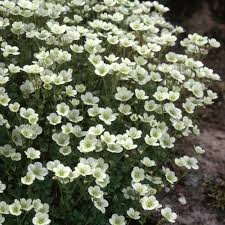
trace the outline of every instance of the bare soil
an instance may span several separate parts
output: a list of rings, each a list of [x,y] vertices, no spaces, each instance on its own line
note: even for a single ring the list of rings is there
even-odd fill
[[[200,136],[195,138],[189,138],[186,143],[180,146],[180,151],[181,151],[188,155],[193,151],[193,145],[201,145],[206,150],[206,154],[201,157],[199,161],[200,167],[199,171],[191,171],[191,173],[185,177],[183,181],[178,185],[173,193],[172,200],[172,204],[171,201],[171,195],[169,199],[165,199],[165,203],[172,205],[170,206],[178,213],[177,225],[225,225],[225,210],[220,209],[213,207],[211,202],[209,200],[209,189],[213,188],[213,186],[225,179],[225,130],[218,127],[219,121],[215,124],[206,120],[201,122],[202,132]],[[178,200],[181,195],[185,196],[187,202],[185,205],[181,205]],[[216,119],[219,119],[220,114]]]
[[[188,33],[192,33],[196,32],[208,36],[217,38],[222,43],[221,48],[211,52],[204,62],[207,66],[211,68],[221,76],[222,81],[214,85],[213,89],[219,93],[219,100],[215,105],[204,112],[199,119],[199,123],[202,131],[201,136],[188,138],[182,145],[178,146],[178,150],[185,154],[190,155],[193,150],[193,145],[200,145],[206,150],[206,154],[199,159],[200,170],[189,173],[176,188],[173,193],[171,202],[171,196],[164,200],[178,213],[177,225],[225,225],[225,210],[213,207],[209,199],[209,190],[215,186],[220,182],[225,180],[225,94],[225,0],[171,0],[169,6],[171,10],[170,16],[174,22],[184,27]],[[181,205],[177,199],[182,195],[188,200],[185,205]]]

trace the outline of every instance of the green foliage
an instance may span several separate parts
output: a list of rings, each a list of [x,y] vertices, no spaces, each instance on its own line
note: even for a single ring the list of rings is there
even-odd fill
[[[210,205],[216,208],[224,210],[225,208],[225,181],[220,181],[220,182],[215,184],[215,182],[211,183],[210,182],[207,186]]]

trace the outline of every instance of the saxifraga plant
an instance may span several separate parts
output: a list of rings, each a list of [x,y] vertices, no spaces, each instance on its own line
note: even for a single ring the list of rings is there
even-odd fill
[[[58,225],[124,225],[135,219],[143,225],[150,214],[160,212],[164,220],[174,223],[178,215],[167,205],[162,205],[160,199],[166,189],[173,187],[179,179],[177,171],[180,166],[183,175],[183,169],[198,169],[197,155],[205,152],[199,145],[189,156],[174,151],[175,141],[191,134],[199,135],[198,126],[194,123],[193,116],[198,108],[212,104],[218,95],[209,89],[210,81],[219,80],[219,76],[201,62],[201,57],[207,55],[210,49],[220,47],[219,43],[215,40],[195,34],[191,34],[179,43],[183,50],[178,54],[173,51],[178,44],[177,37],[183,31],[182,27],[174,26],[165,20],[164,15],[169,9],[155,1],[142,2],[123,0],[106,0],[102,1],[90,0],[5,0],[0,2],[0,125],[0,172],[0,224],[13,225],[45,225],[49,224]]]

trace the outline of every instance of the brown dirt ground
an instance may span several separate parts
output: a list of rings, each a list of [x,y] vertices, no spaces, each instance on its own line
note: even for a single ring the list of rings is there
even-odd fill
[[[188,138],[182,145],[178,146],[179,151],[189,155],[193,152],[193,145],[201,145],[206,150],[206,154],[200,157],[200,170],[189,173],[176,188],[172,195],[172,204],[171,201],[171,195],[167,200],[165,197],[165,203],[168,203],[178,213],[177,225],[225,225],[225,210],[220,209],[213,207],[209,199],[209,189],[218,184],[221,180],[225,182],[225,98],[225,15],[225,1],[221,0],[199,0],[194,1],[190,0],[183,0],[179,2],[175,0],[173,2],[171,15],[176,11],[176,3],[182,5],[183,8],[188,7],[190,12],[190,4],[191,2],[199,4],[193,5],[193,13],[189,13],[183,20],[179,18],[177,23],[181,25],[190,33],[196,32],[208,36],[217,38],[222,43],[221,48],[211,52],[205,61],[205,64],[216,72],[221,75],[222,82],[218,83],[213,86],[213,89],[219,93],[219,99],[217,103],[202,114],[199,122],[202,132],[200,136]],[[178,198],[181,194],[185,196],[187,201],[187,205],[182,205],[178,202]],[[219,20],[214,16],[216,14],[224,16],[224,20]],[[181,13],[178,8],[179,13]]]
[[[218,209],[213,207],[209,200],[209,188],[211,188],[222,180],[225,180],[225,130],[218,127],[220,120],[215,124],[206,120],[201,122],[202,132],[200,136],[193,138],[188,138],[185,143],[179,146],[180,151],[188,155],[193,151],[193,145],[200,145],[207,151],[204,155],[200,157],[199,161],[200,169],[197,171],[191,171],[190,174],[185,177],[180,184],[178,184],[172,195],[172,203],[171,200],[171,196],[167,198],[163,204],[167,203],[178,213],[177,225],[225,225],[225,210]],[[177,201],[181,194],[186,197],[187,203],[186,205],[182,205]]]

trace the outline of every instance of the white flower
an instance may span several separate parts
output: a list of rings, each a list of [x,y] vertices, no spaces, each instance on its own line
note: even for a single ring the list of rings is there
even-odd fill
[[[188,101],[182,104],[182,105],[186,112],[191,114],[194,113],[195,106],[192,102]]]
[[[29,117],[35,114],[35,112],[32,108],[28,108],[26,109],[23,107],[21,107],[20,110],[20,115],[22,118],[29,119]]]
[[[134,167],[132,171],[131,176],[134,182],[139,182],[145,179],[145,173],[144,169],[138,167]]]
[[[100,111],[99,119],[103,121],[105,124],[110,125],[111,125],[114,120],[116,120],[118,114],[117,113],[113,113],[112,109],[108,107],[104,108],[101,108]]]
[[[101,140],[107,144],[107,145],[114,144],[116,140],[116,136],[112,134],[111,134],[108,132],[104,132],[102,136],[101,134]]]
[[[149,186],[145,184],[137,183],[133,183],[132,186],[135,191],[139,194],[142,195],[142,196],[147,194],[149,189]]]
[[[55,23],[56,24],[48,23],[47,24],[53,33],[58,35],[63,34],[66,30],[66,26],[61,26]]]
[[[183,160],[184,164],[184,166],[188,169],[192,169],[197,170],[199,168],[198,164],[198,160],[196,158],[192,157],[184,156],[182,160]]]
[[[174,102],[178,100],[180,96],[180,93],[178,92],[171,91],[169,92],[168,93],[168,97],[167,95],[168,100],[173,101]]]
[[[177,214],[172,212],[172,211],[169,207],[165,207],[167,208],[161,209],[161,213],[164,218],[168,221],[172,223],[175,223],[176,217],[177,219]]]
[[[53,171],[57,177],[64,178],[68,177],[72,171],[70,167],[62,165],[63,164],[60,164],[54,168]]]
[[[77,85],[79,84],[75,85],[75,88],[77,92],[82,93],[86,90],[86,86],[83,84],[81,84]]]
[[[11,73],[19,73],[20,71],[20,67],[18,66],[13,65],[15,64],[10,64],[8,67]]]
[[[52,135],[52,139],[60,146],[65,146],[69,145],[70,141],[70,136],[67,134],[60,132],[62,133],[55,133]]]
[[[150,77],[152,81],[157,82],[158,82],[162,81],[162,77],[161,77],[160,73],[158,73],[153,71],[150,73]]]
[[[37,136],[41,134],[43,130],[42,129],[38,124],[31,124],[33,125],[25,124],[27,125],[21,124],[23,125],[19,125],[21,126],[17,128],[17,132],[18,130],[23,136],[24,137],[28,139],[32,139],[32,140],[36,139]]]
[[[175,119],[176,119],[180,120],[182,117],[182,112],[178,107],[177,109],[173,103],[166,103],[164,106],[165,111],[172,117]]]
[[[165,177],[166,175],[166,180],[172,184],[173,184],[178,181],[178,179],[173,171],[167,170],[166,173]]]
[[[120,144],[107,144],[107,149],[106,150],[113,153],[120,153],[124,150],[123,149]]]
[[[11,104],[9,104],[9,107],[10,111],[14,112],[18,112],[19,108],[20,108],[20,104],[17,102]]]
[[[49,205],[46,203],[44,203],[44,204],[40,202],[40,206],[38,203],[34,203],[35,200],[33,200],[33,207],[35,212],[38,213],[44,213],[42,214],[50,212],[49,211]]]
[[[36,91],[35,90],[35,89],[32,82],[28,80],[26,80],[20,87],[20,89],[24,95],[28,95]]]
[[[20,198],[21,209],[26,211],[30,211],[33,207],[32,203],[32,199],[26,199],[22,198],[21,200]]]
[[[71,122],[78,123],[83,120],[83,116],[78,115],[80,114],[80,111],[75,109],[72,109],[74,110],[70,110],[66,115],[66,118],[70,120]]]
[[[131,137],[133,139],[137,139],[141,138],[142,132],[141,130],[137,130],[135,127],[131,127],[130,129],[125,132],[129,135],[127,136]]]
[[[14,203],[13,202],[10,206],[9,204],[9,211],[11,215],[17,216],[21,215],[22,211],[21,210],[21,205],[19,201],[17,200],[15,200]]]
[[[197,170],[199,168],[197,159],[193,157],[184,156],[180,158],[175,158],[175,164],[180,167],[185,167],[190,170],[191,169]]]
[[[169,69],[169,73],[172,78],[173,76],[173,78],[181,83],[185,80],[185,76],[182,74],[177,70],[175,70],[171,69],[170,71]]]
[[[43,204],[40,199],[34,199],[32,203],[33,207],[35,212],[39,212],[37,211],[43,207]]]
[[[48,170],[42,166],[42,163],[38,162],[33,163],[35,164],[29,164],[28,167],[28,172],[32,173],[35,177],[36,178],[39,180],[44,180],[44,177],[48,174]]]
[[[64,146],[60,148],[59,151],[62,155],[66,156],[70,154],[72,151],[71,147],[69,146]]]
[[[119,141],[118,141],[122,146],[124,148],[127,150],[131,150],[137,148],[137,145],[133,143],[133,139],[129,137],[127,137],[123,139]]]
[[[185,196],[181,195],[178,199],[178,200],[181,205],[186,205],[187,204],[187,200],[186,200]]]
[[[97,64],[95,68],[96,68],[95,71],[96,74],[102,77],[106,76],[109,72],[111,68],[110,65],[104,63],[101,63]]]
[[[120,58],[118,57],[117,57],[113,54],[108,55],[110,56],[105,56],[105,60],[106,59],[110,62],[114,62],[118,60]],[[115,15],[115,14],[114,13],[114,15]]]
[[[77,137],[82,137],[86,135],[86,131],[82,131],[82,128],[80,126],[76,125],[73,127],[73,134]]]
[[[126,115],[130,115],[132,113],[131,110],[131,106],[127,104],[120,104],[118,109],[122,114]]]
[[[137,46],[137,50],[140,55],[148,55],[146,54],[150,53],[151,50],[149,49],[147,45],[142,45],[144,46]]]
[[[113,214],[111,218],[109,219],[109,223],[112,225],[126,225],[125,217],[124,216],[120,216],[117,214]]]
[[[220,46],[220,44],[216,39],[212,38],[213,39],[209,39],[209,43],[211,47],[215,48],[219,48]]]
[[[102,198],[104,193],[103,192],[100,188],[99,186],[93,186],[95,187],[91,186],[88,188],[88,190],[89,194],[93,197],[97,199]]]
[[[112,45],[114,45],[118,44],[119,40],[117,36],[108,35],[107,37],[107,41]]]
[[[0,105],[4,106],[8,106],[9,101],[11,100],[5,92],[4,94],[0,94]]]
[[[168,93],[163,91],[156,91],[153,96],[156,100],[161,102],[162,101],[166,100],[168,97]]]
[[[160,139],[160,144],[162,148],[173,148],[174,146],[175,139],[174,137],[170,137],[167,133],[163,135]]]
[[[3,183],[2,182],[0,179],[0,194],[3,193],[6,188],[6,185]]]
[[[138,21],[131,22],[130,25],[131,28],[136,31],[144,29],[144,24],[137,20]]]
[[[143,90],[135,89],[135,97],[136,95],[137,99],[142,100],[148,99],[149,97],[145,95],[145,91]]]
[[[159,146],[159,142],[158,144],[157,140],[158,142],[157,138],[153,137],[151,137],[148,135],[146,135],[144,139],[146,143],[147,144],[151,146]]]
[[[104,128],[101,124],[98,124],[94,127],[90,127],[88,131],[88,134],[98,136],[102,134],[105,129]]]
[[[6,57],[8,57],[10,55],[19,55],[20,54],[19,49],[19,48],[15,46],[5,45],[5,46],[1,48],[2,52],[3,52],[3,56]]]
[[[154,100],[149,100],[151,101],[145,101],[144,108],[146,111],[150,112],[155,111],[155,110],[157,107],[157,105]]]
[[[30,185],[34,182],[35,178],[35,175],[31,172],[29,172],[26,174],[27,175],[21,178],[21,183],[25,185]]]
[[[91,63],[95,66],[102,64],[103,64],[102,59],[103,58],[99,55],[97,55],[91,54],[88,59]]]
[[[31,147],[26,150],[28,151],[25,151],[25,153],[27,157],[28,158],[33,160],[36,159],[40,158],[40,156],[41,152],[39,150],[35,150],[35,149]]]
[[[4,201],[0,201],[0,215],[5,214],[9,214],[9,205]]]
[[[99,98],[94,96],[93,95],[91,92],[86,92],[86,94],[85,95],[81,95],[81,98],[84,103],[84,104],[89,105],[94,105],[98,103],[99,102]]]
[[[162,135],[162,130],[159,128],[151,128],[150,133],[151,137],[153,137],[157,139],[160,139],[161,138],[163,134]]]
[[[81,140],[79,145],[78,148],[80,152],[86,153],[94,151],[96,148],[97,140],[95,136],[93,135],[88,135],[82,140]]]
[[[56,111],[59,115],[64,116],[66,116],[69,111],[69,107],[66,103],[62,102],[64,103],[57,104],[57,108]]]
[[[76,99],[77,98],[73,98],[70,102],[72,105],[73,106],[75,107],[79,105],[80,104],[80,100]]]
[[[170,52],[166,54],[166,58],[168,62],[176,63],[178,59],[178,58],[177,54],[173,52]]]
[[[21,133],[25,138],[29,139],[32,139],[33,133],[32,135],[32,130],[27,126],[28,127],[24,127],[21,129]]]
[[[205,152],[205,150],[201,147],[199,146],[195,146],[194,149],[197,154],[204,154]]]
[[[100,186],[102,187],[103,186],[99,184],[98,181],[101,183],[102,181],[103,183],[107,180],[104,179],[107,179],[107,175],[106,175],[105,171],[100,168],[94,168],[92,171],[93,178],[94,176],[96,179],[96,183]]]
[[[148,197],[146,196],[141,199],[142,208],[145,210],[153,210],[159,207],[159,203],[156,199],[155,196],[150,196]]]
[[[31,65],[25,65],[22,70],[27,73],[30,74],[39,74],[44,71],[44,68],[39,66],[38,64],[35,64]]]
[[[100,111],[100,108],[96,105],[92,106],[94,107],[88,109],[88,115],[92,117],[94,117],[98,115],[99,115]]]
[[[145,157],[141,160],[142,164],[143,164],[147,167],[152,167],[156,165],[155,161],[150,159],[151,158]]]
[[[94,200],[94,206],[104,214],[105,214],[106,209],[105,208],[109,206],[109,205],[108,201],[103,198],[98,198]]]
[[[140,212],[136,211],[132,208],[129,208],[129,210],[127,210],[127,214],[131,219],[138,220],[140,219]]]
[[[204,94],[203,89],[203,87],[201,83],[196,83],[192,85],[191,90],[195,97],[199,98],[203,98]]]
[[[130,91],[125,87],[117,87],[117,93],[115,95],[115,99],[123,102],[126,101],[128,101],[131,97],[132,99],[133,93]]]
[[[70,85],[69,85],[67,86],[66,87],[66,94],[71,97],[75,97],[75,96],[77,93],[77,91],[73,89],[74,88]],[[65,116],[67,109],[68,109],[66,103],[64,106],[64,103],[61,103],[63,107],[62,106],[63,110],[58,109],[60,110],[58,111],[63,111],[62,112]],[[58,112],[56,113],[60,114]],[[59,108],[61,108],[60,106]]]
[[[33,224],[36,225],[46,225],[50,224],[51,220],[49,218],[48,214],[44,213],[38,213],[40,212],[36,213],[34,218],[32,220]]]
[[[127,63],[123,63],[119,64],[115,63],[111,66],[114,66],[113,68],[115,69],[113,70],[119,70],[120,73],[126,75],[128,75],[131,70],[131,67],[126,64]]]
[[[91,174],[92,172],[92,171],[90,166],[82,163],[78,163],[77,167],[75,167],[75,170],[80,174],[83,176],[86,176]]]
[[[0,214],[0,225],[1,225],[5,222],[5,218]]]
[[[116,1],[114,0],[104,0],[104,4],[110,7],[115,6],[116,5]]]
[[[125,200],[126,199],[130,199],[134,200],[136,195],[136,194],[133,188],[129,186],[128,187],[123,189],[122,191],[124,195]]]
[[[65,124],[67,125],[62,125],[62,127],[61,128],[63,133],[68,134],[73,133],[74,128],[72,124],[70,123]]]

